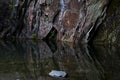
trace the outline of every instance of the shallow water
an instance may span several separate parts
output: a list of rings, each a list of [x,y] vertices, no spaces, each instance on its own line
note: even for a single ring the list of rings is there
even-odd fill
[[[57,42],[57,44],[54,42],[50,42],[36,41],[38,42],[28,40],[24,41],[23,40],[19,41],[13,40],[12,41],[6,40],[0,40],[0,80],[120,80],[120,47],[118,46],[111,46],[107,45],[105,46],[95,45],[91,47],[87,45],[82,45],[78,44],[74,45],[69,43],[63,43]],[[51,70],[60,70],[64,71],[68,73],[68,76],[65,78],[57,78],[51,77],[48,75]]]

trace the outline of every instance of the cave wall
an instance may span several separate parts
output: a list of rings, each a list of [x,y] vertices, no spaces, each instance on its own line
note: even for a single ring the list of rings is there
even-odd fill
[[[93,43],[96,43],[99,44],[97,43],[102,44],[100,43],[104,44],[103,43],[109,44],[107,43],[112,44],[116,44],[120,43],[120,0],[111,0],[111,1],[108,8],[107,13],[106,19],[104,21],[100,26],[96,32],[96,34],[95,34],[93,39]]]
[[[9,36],[13,35],[13,34],[16,30],[16,28],[18,24],[17,25],[18,21],[17,16],[17,11],[18,11],[15,5],[16,4],[16,0],[12,1],[14,0],[10,0],[4,1],[6,0],[0,0],[0,38],[3,38],[4,36],[4,38]]]
[[[105,17],[107,8],[109,1],[109,0],[67,0],[14,0],[10,0],[12,3],[11,19],[8,21],[11,21],[9,26],[3,30],[1,29],[2,32],[0,33],[1,37],[1,38],[5,37],[22,38],[35,38],[39,39],[50,38],[53,36],[57,39],[59,40],[71,42],[88,42],[91,38],[98,27],[101,24]]]
[[[108,0],[98,0],[100,1],[94,0],[57,0],[39,0],[35,1],[30,1],[27,7],[26,12],[24,16],[24,26],[20,35],[20,37],[25,37],[30,38],[37,37],[38,39],[42,39],[44,38],[51,32],[50,36],[57,34],[56,38],[59,40],[73,42],[83,41],[84,42],[88,42],[95,31],[99,25],[100,23],[101,25],[102,21],[105,17],[106,10],[107,8]],[[54,33],[55,30],[57,30],[57,33]],[[52,28],[56,29],[52,31]]]

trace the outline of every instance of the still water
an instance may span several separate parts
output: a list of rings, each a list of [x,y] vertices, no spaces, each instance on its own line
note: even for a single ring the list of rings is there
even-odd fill
[[[0,80],[120,80],[120,47],[118,46],[111,46],[107,45],[105,46],[97,45],[91,46],[93,47],[86,45],[82,45],[78,44],[74,45],[69,43],[63,43],[57,42],[57,44],[53,41],[54,42],[49,42],[37,41],[37,42],[29,40],[23,41],[24,40],[19,41],[13,40],[12,41],[6,40],[0,40]],[[65,78],[57,78],[51,77],[48,75],[51,70],[60,70],[64,71],[69,75]]]

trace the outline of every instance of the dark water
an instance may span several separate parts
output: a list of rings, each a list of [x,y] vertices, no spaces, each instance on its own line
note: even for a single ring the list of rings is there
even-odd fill
[[[13,40],[13,41],[4,40],[0,40],[0,80],[120,80],[120,47],[118,46],[102,46],[96,45],[93,47],[87,46],[89,45],[82,45],[78,44],[74,45],[69,43],[63,43],[57,42],[57,44],[54,42],[47,42],[39,41],[37,42],[28,40],[24,41],[17,41]],[[48,73],[52,70],[60,70],[64,71],[68,73],[68,77],[66,78],[54,78],[49,76]]]

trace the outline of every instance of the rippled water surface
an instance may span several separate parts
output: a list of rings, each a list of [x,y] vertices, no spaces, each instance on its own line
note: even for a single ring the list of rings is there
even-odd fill
[[[36,41],[38,42],[28,40],[24,41],[18,41],[12,40],[14,41],[4,40],[0,40],[0,80],[120,80],[120,47],[118,46],[113,46],[105,45],[107,46],[94,45],[94,47],[91,47],[87,45],[82,45],[78,44],[74,45],[69,43],[63,43],[57,42],[57,44],[53,41],[54,42],[50,42]],[[68,73],[68,76],[65,78],[57,78],[51,77],[48,75],[51,70],[60,70],[64,71]]]

